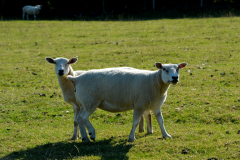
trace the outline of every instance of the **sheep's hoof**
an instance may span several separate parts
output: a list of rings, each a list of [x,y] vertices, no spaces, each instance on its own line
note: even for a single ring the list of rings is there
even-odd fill
[[[140,128],[139,126],[139,131],[140,133],[145,131],[145,129],[144,128]]]
[[[77,140],[79,138],[76,136],[72,136],[71,140]]]
[[[133,142],[137,139],[134,137],[133,139],[129,138],[128,141],[129,142]]]
[[[91,138],[91,141],[92,139],[95,143],[95,138]]]
[[[89,142],[91,141],[87,138],[82,138],[82,141],[85,142]]]
[[[170,138],[171,139],[172,138],[171,135],[167,135],[162,137],[165,139]]]

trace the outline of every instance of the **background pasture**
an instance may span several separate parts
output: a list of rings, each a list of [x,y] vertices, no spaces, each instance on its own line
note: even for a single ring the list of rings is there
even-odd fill
[[[178,19],[168,19],[136,21],[0,21],[0,56],[0,71],[1,75],[0,82],[0,159],[6,159],[207,159],[211,158],[220,159],[240,159],[240,122],[239,69],[240,59],[239,50],[240,17],[222,17],[220,18]],[[131,143],[127,142],[132,123],[132,111],[115,114],[99,110],[92,114],[90,120],[95,128],[97,134],[96,141],[89,144],[83,143],[79,140],[74,141],[70,140],[73,130],[73,112],[71,106],[64,102],[54,69],[54,66],[46,62],[45,57],[62,57],[71,58],[76,56],[80,59],[72,66],[74,70],[85,70],[99,68],[129,66],[141,69],[155,70],[154,62],[171,63],[187,62],[188,66],[180,71],[180,81],[178,85],[170,87],[167,98],[162,110],[166,129],[173,138],[165,140],[161,138],[161,132],[155,119],[153,116],[153,126],[154,132],[151,136],[144,133],[136,133],[137,141]]]

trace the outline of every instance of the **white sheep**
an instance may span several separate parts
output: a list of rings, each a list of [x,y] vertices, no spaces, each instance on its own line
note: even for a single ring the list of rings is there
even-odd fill
[[[85,127],[83,123],[82,124],[80,123],[78,124],[77,116],[80,110],[80,106],[79,105],[76,101],[74,93],[75,88],[72,82],[67,79],[67,75],[76,76],[85,72],[87,71],[73,71],[72,67],[69,65],[76,63],[78,59],[76,58],[69,59],[63,58],[57,58],[55,59],[47,57],[46,59],[49,63],[54,64],[55,64],[55,72],[56,72],[60,88],[61,88],[64,99],[64,101],[72,105],[74,113],[74,131],[73,135],[71,139],[74,140],[78,138],[79,137],[79,133],[78,126],[79,126],[81,132],[85,130]]]
[[[87,71],[74,71],[70,65],[76,63],[78,59],[76,58],[69,59],[63,58],[57,58],[55,59],[47,57],[46,60],[50,63],[55,65],[55,72],[56,72],[60,88],[61,88],[64,99],[64,101],[72,105],[73,106],[74,116],[74,131],[73,135],[71,139],[74,140],[78,138],[79,136],[78,124],[80,124],[79,126],[81,134],[84,132],[86,133],[84,124],[81,122],[78,123],[77,117],[79,113],[80,109],[80,106],[76,101],[74,93],[75,88],[72,82],[66,78],[68,76],[66,75],[76,76],[80,75],[86,72]],[[150,112],[145,111],[144,115],[147,123],[147,133],[150,134],[152,133],[151,115]],[[144,131],[144,127],[143,118],[142,116],[142,123],[139,127],[139,131],[142,132]],[[125,67],[121,67],[121,69],[122,69],[130,70],[134,68]]]
[[[38,5],[34,6],[25,6],[22,8],[23,12],[23,16],[22,14],[23,18],[24,21],[24,19],[25,13],[26,15],[28,20],[29,20],[29,16],[27,15],[33,15],[34,16],[34,20],[36,20],[37,15],[40,13],[41,7],[43,5]]]
[[[162,64],[158,62],[154,65],[159,69],[158,71],[138,70],[125,70],[120,68],[102,69],[89,71],[76,77],[70,76],[66,77],[73,82],[75,86],[75,96],[77,101],[81,107],[78,117],[84,124],[88,130],[91,139],[95,141],[95,130],[89,120],[89,116],[98,108],[111,112],[121,112],[130,110],[134,110],[133,117],[133,125],[129,137],[129,141],[132,142],[135,140],[135,132],[136,128],[139,123],[142,114],[146,111],[152,110],[160,126],[163,138],[172,138],[166,131],[163,123],[163,119],[161,111],[161,107],[167,96],[167,91],[171,84],[177,84],[179,80],[179,69],[184,68],[188,63],[172,64]],[[82,139],[88,142],[90,141],[86,133],[84,133]]]

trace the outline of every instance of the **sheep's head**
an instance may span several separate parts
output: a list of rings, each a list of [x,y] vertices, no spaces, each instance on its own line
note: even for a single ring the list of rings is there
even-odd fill
[[[164,64],[164,65],[159,62],[156,62],[155,65],[157,68],[162,70],[161,74],[161,78],[164,83],[177,84],[179,80],[179,69],[184,68],[187,64],[188,63],[172,64]]]
[[[43,5],[38,5],[36,6],[39,11],[41,10],[41,6]]]
[[[62,58],[57,58],[55,59],[47,57],[45,59],[50,63],[55,65],[55,71],[58,76],[67,76],[69,74],[70,70],[70,69],[69,65],[72,64],[76,63],[78,59],[77,58],[73,58],[69,60],[70,59]]]

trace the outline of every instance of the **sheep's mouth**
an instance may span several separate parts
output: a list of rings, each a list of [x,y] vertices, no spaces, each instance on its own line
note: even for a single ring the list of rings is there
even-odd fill
[[[169,83],[176,85],[175,84],[179,83],[178,82],[178,80],[174,80]]]
[[[59,76],[63,76],[65,74],[63,73],[58,73]]]

